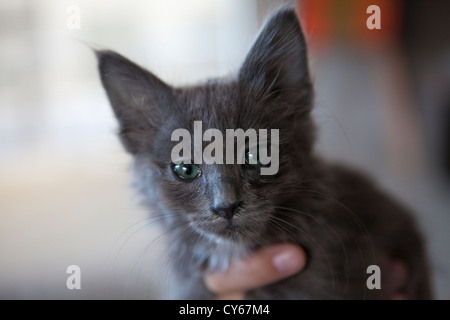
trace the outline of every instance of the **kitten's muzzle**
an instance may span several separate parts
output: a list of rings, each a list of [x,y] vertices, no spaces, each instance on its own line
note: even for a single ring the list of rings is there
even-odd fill
[[[242,202],[240,201],[241,202],[237,202],[227,205],[223,205],[215,206],[211,208],[214,214],[218,215],[219,216],[228,220],[231,220],[236,212],[237,212],[237,210],[240,206]]]

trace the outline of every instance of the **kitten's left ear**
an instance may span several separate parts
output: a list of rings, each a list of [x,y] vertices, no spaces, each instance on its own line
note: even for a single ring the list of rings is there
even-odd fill
[[[280,98],[286,100],[290,103],[295,104],[309,102],[311,94],[311,86],[308,69],[306,46],[302,31],[294,9],[291,5],[280,10],[273,15],[266,24],[247,55],[239,73],[239,81],[251,91],[261,98]]]
[[[172,88],[150,72],[144,69],[122,56],[112,51],[96,51],[101,79],[117,119],[120,125],[120,130],[119,135],[124,146],[130,153],[136,154],[144,150],[149,146],[150,138],[166,120],[168,111],[173,103],[174,96]]]

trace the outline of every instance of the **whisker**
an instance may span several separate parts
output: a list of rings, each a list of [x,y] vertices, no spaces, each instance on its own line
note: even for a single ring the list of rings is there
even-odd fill
[[[286,213],[281,210],[285,210],[296,212],[306,216],[313,220],[317,225],[323,228],[329,238],[333,239],[337,239],[338,242],[343,252],[344,256],[345,280],[346,286],[343,291],[345,293],[348,287],[350,276],[349,260],[349,256],[344,242],[342,238],[334,229],[320,221],[317,217],[304,211],[287,207],[275,206],[274,209],[282,209],[276,213],[281,215],[291,216]],[[334,237],[330,236],[330,232],[333,233]]]
[[[184,222],[174,226],[173,230],[166,230],[153,239],[153,240],[142,248],[139,252],[130,271],[130,275],[126,283],[126,292],[128,293],[131,281],[131,277],[134,276],[138,282],[142,277],[140,270],[142,270],[138,266],[142,263],[146,255],[153,246],[166,236],[171,236],[175,235],[178,231],[180,229],[186,228],[187,222]]]
[[[311,235],[303,229],[275,216],[271,217],[276,219],[280,222],[284,223],[294,229],[301,232],[302,233],[309,237],[310,240],[317,246],[319,250],[321,250],[324,255],[326,261],[330,270],[332,280],[333,292],[337,293],[336,292],[336,286],[335,271],[326,251]]]

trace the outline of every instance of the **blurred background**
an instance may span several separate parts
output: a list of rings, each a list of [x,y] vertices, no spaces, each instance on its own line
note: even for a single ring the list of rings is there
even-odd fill
[[[147,68],[168,82],[176,85],[194,83],[208,78],[229,75],[238,69],[266,17],[286,1],[254,0],[69,0],[2,0],[0,4],[0,299],[160,298],[165,287],[164,266],[160,262],[164,240],[159,231],[146,221],[147,214],[139,205],[130,184],[131,157],[124,152],[115,134],[117,127],[98,76],[95,59],[90,47],[115,50]],[[309,46],[311,73],[316,89],[315,119],[320,129],[318,151],[329,158],[353,165],[368,172],[385,188],[414,210],[428,242],[437,299],[450,298],[450,100],[450,1],[392,0],[301,0],[296,3]],[[74,264],[81,267],[81,290],[68,290],[66,268]],[[381,29],[369,30],[366,25],[368,5],[377,4],[381,10]]]

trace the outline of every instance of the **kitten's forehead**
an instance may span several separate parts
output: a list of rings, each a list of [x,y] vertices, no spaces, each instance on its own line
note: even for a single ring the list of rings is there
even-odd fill
[[[239,89],[235,83],[216,80],[208,82],[204,85],[195,87],[187,88],[182,91],[182,106],[188,112],[184,116],[192,126],[193,121],[202,121],[203,129],[214,128],[221,130],[232,128],[237,128],[239,125],[241,101]]]
[[[204,131],[211,128],[220,129],[224,134],[226,129],[271,129],[274,116],[269,114],[272,105],[260,102],[253,94],[243,89],[243,86],[236,81],[232,80],[212,80],[200,86],[185,88],[180,90],[179,102],[180,112],[180,121],[186,129],[192,130],[194,121],[202,121]]]

